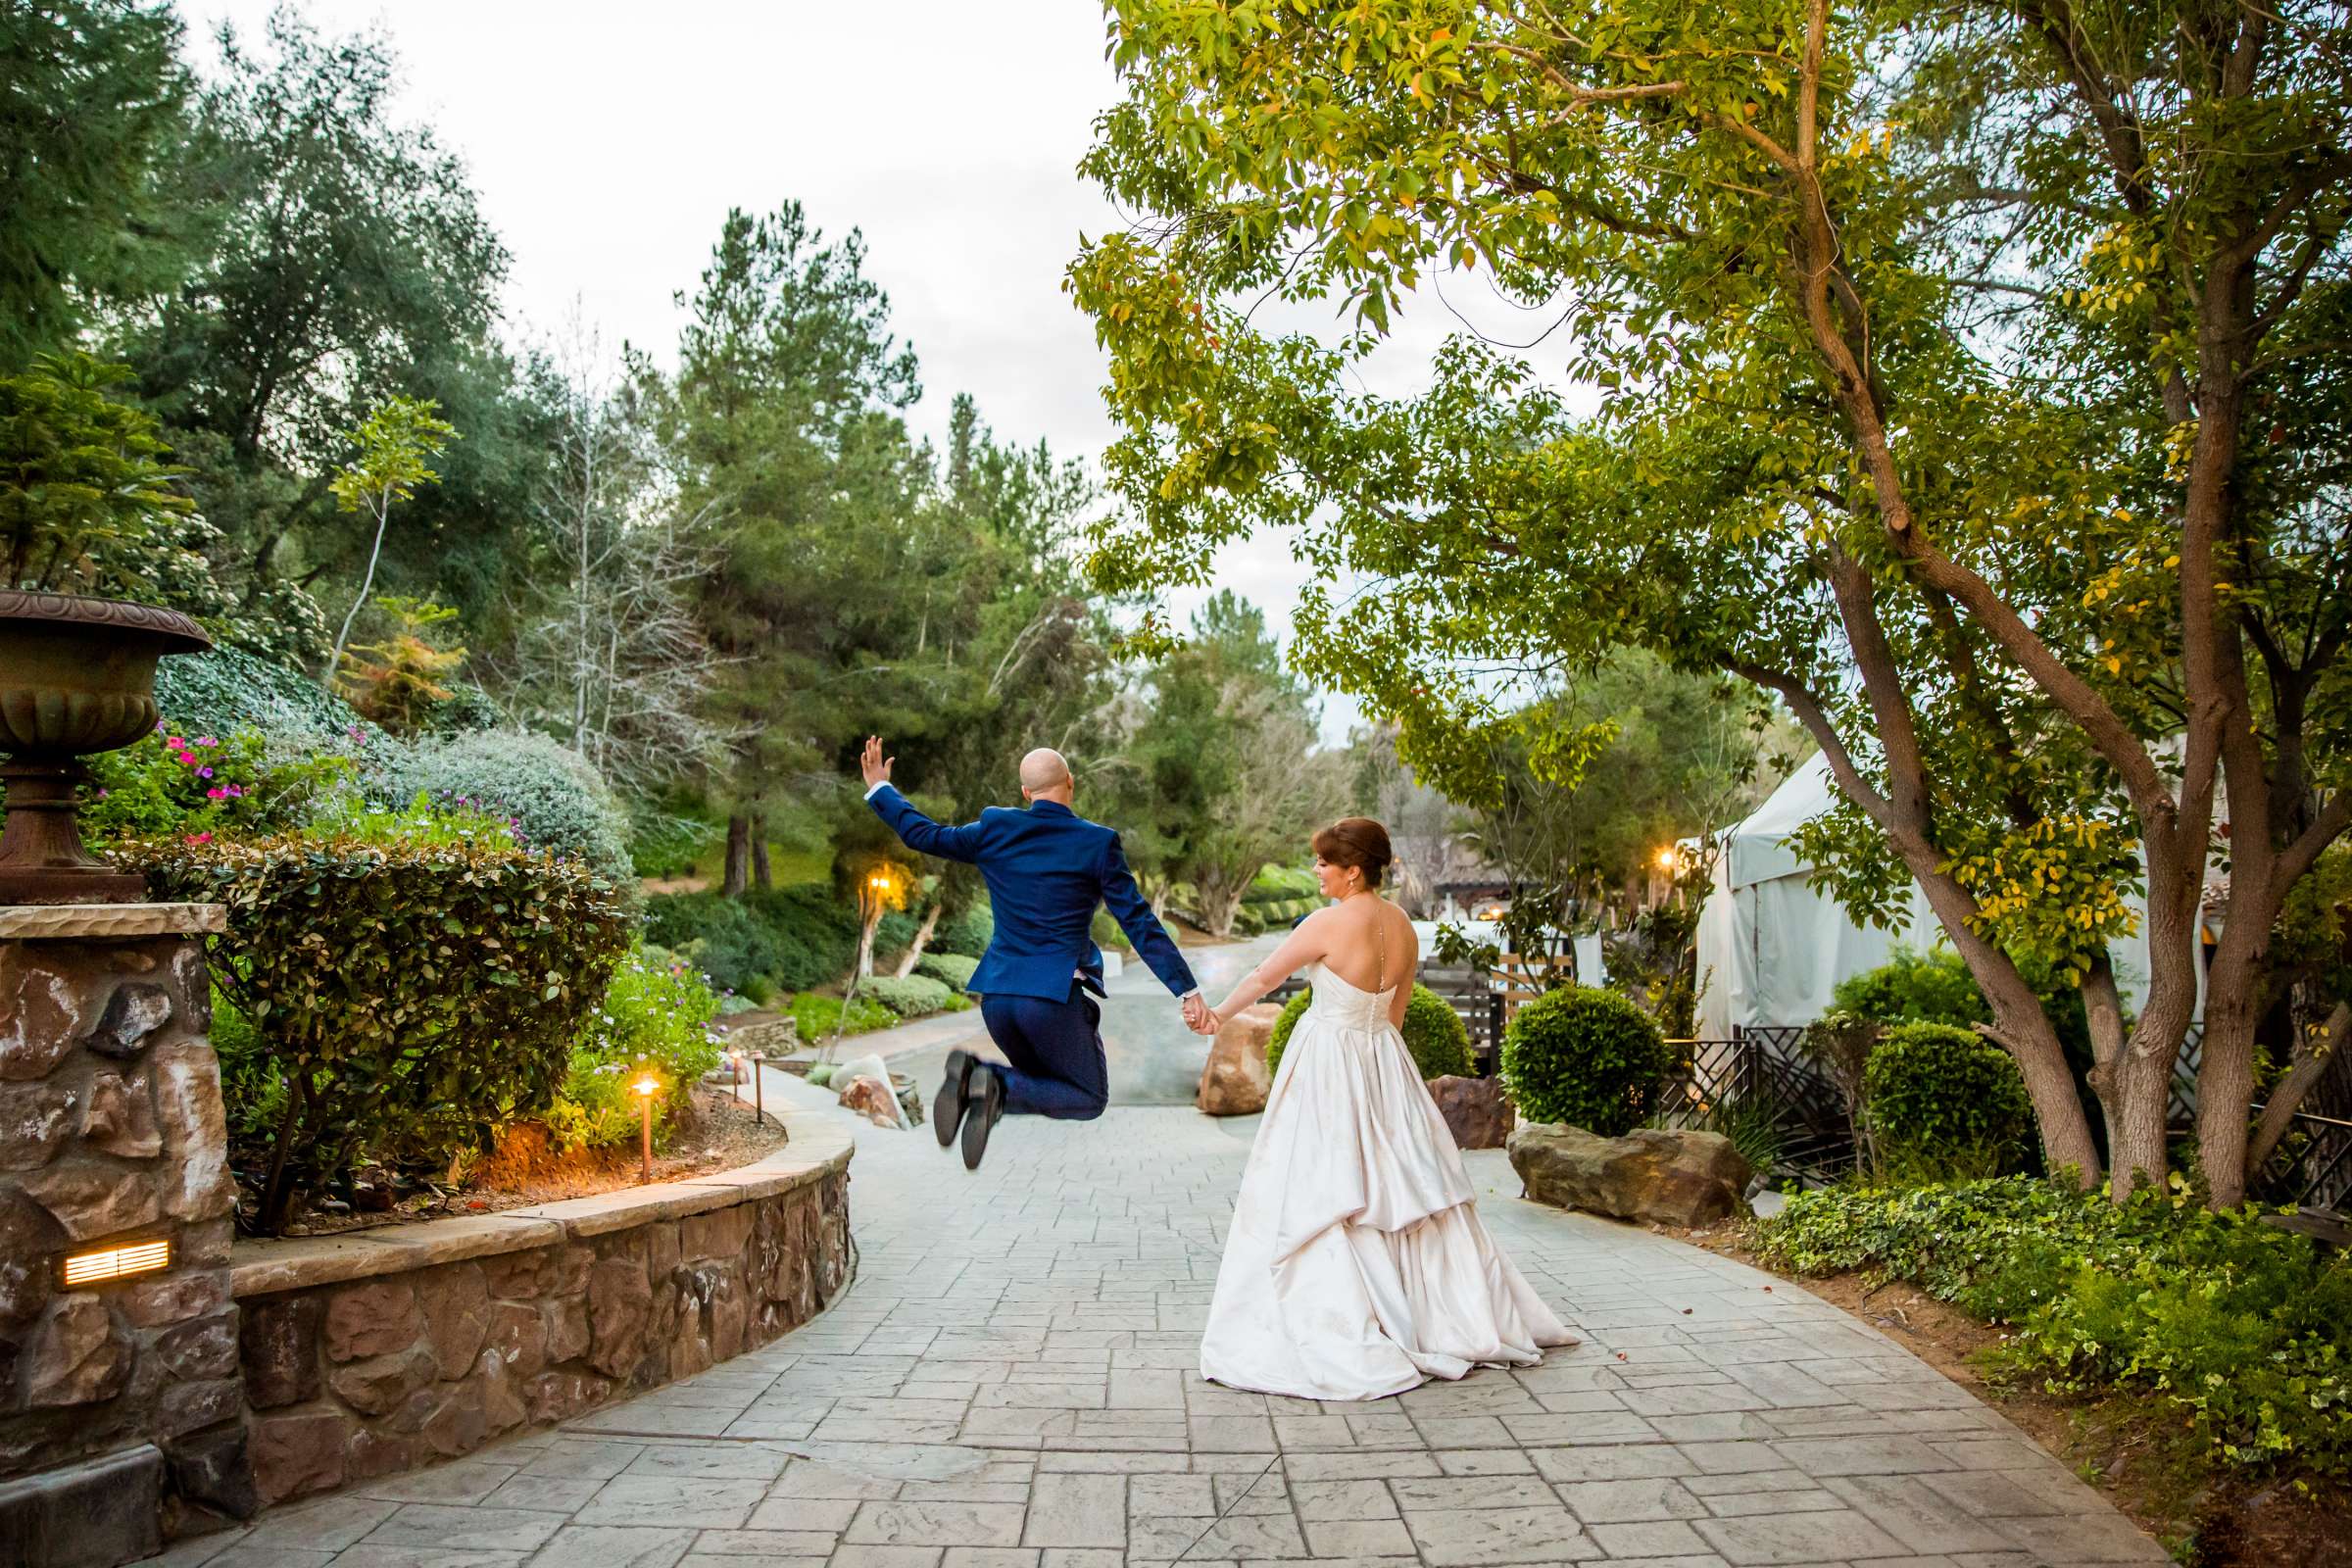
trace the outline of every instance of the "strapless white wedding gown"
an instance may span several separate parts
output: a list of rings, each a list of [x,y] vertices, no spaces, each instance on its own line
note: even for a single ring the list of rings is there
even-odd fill
[[[1330,1400],[1368,1399],[1398,1394],[1431,1378],[1459,1379],[1477,1364],[1535,1365],[1544,1348],[1576,1341],[1494,1243],[1479,1217],[1458,1149],[1388,1013],[1394,990],[1374,994],[1350,985],[1318,963],[1308,971],[1314,999],[1288,1041],[1242,1180],[1201,1346],[1200,1375],[1236,1389]]]

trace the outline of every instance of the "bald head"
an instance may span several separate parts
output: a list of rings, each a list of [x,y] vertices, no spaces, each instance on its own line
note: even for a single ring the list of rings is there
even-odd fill
[[[1033,801],[1041,799],[1053,800],[1065,806],[1069,804],[1074,790],[1074,780],[1066,760],[1058,752],[1049,748],[1039,748],[1025,755],[1019,765],[1019,778],[1024,798]]]

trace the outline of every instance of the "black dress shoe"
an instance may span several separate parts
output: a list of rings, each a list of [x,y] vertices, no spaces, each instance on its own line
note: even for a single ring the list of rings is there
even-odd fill
[[[1004,1086],[998,1073],[986,1063],[975,1063],[961,1134],[962,1158],[967,1170],[976,1170],[981,1162],[993,1127],[1004,1113]]]
[[[946,1059],[946,1075],[932,1109],[938,1143],[943,1150],[954,1144],[959,1124],[965,1113],[971,1091],[969,1084],[976,1059],[965,1051],[950,1051]]]

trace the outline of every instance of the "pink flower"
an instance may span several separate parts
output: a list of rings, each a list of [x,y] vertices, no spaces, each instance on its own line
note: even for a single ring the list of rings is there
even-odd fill
[[[175,751],[185,749],[186,743],[182,737],[171,736],[166,739],[165,743],[168,748]]]
[[[176,760],[183,764],[194,766],[198,760],[194,752],[183,750],[177,754]]]
[[[214,737],[205,736],[196,738],[193,744],[198,747],[205,748],[217,747],[219,743]]]
[[[192,846],[199,846],[210,842],[213,836],[209,831],[187,836],[185,842]]]
[[[210,778],[214,776],[214,770],[210,765],[202,766],[197,769],[199,777]]]

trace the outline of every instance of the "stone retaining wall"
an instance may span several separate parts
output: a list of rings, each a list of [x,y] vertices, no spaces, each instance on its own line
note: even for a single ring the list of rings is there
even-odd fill
[[[514,1430],[545,1426],[711,1366],[807,1322],[846,1285],[850,1271],[847,1191],[850,1142],[842,1117],[787,1113],[791,1143],[775,1156],[739,1170],[497,1214],[330,1237],[237,1245],[232,1267],[245,1395],[253,1413],[250,1455],[262,1501],[271,1502],[457,1456]]]
[[[200,932],[221,923],[214,906],[137,906],[0,907],[0,1562],[43,1564],[153,1550],[163,1526],[195,1510],[232,1517],[250,1510],[228,1262],[234,1188],[227,1169],[218,1068],[207,1039],[210,992]],[[132,1241],[170,1244],[170,1270],[96,1286],[67,1289],[60,1263],[69,1254]]]

